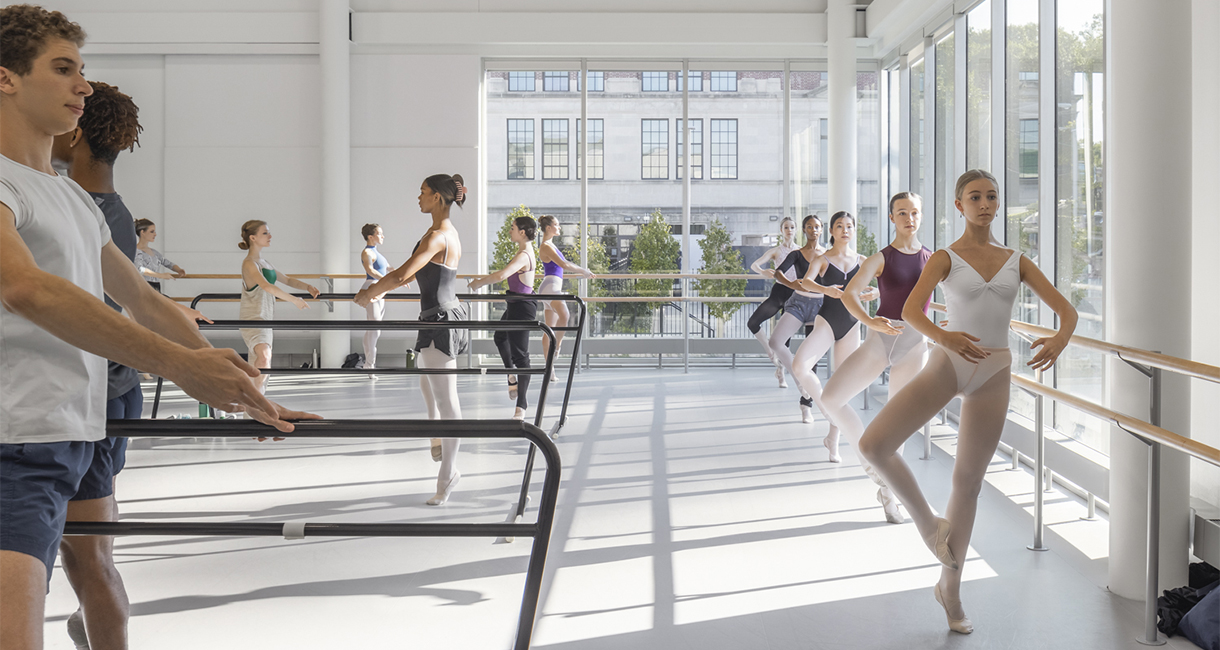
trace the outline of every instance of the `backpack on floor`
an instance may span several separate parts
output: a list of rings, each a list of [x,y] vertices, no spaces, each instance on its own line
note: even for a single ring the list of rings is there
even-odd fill
[[[342,364],[341,368],[363,368],[364,366],[365,358],[363,354],[359,353],[352,353],[347,356]]]

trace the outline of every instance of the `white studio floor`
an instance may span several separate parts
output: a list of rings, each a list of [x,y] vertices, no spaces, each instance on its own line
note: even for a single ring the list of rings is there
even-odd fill
[[[881,648],[1141,648],[1134,639],[1142,630],[1143,603],[1114,597],[1106,589],[1107,521],[1082,521],[1084,503],[1065,493],[1047,494],[1047,553],[1031,553],[1033,476],[1026,470],[1009,472],[1007,459],[997,456],[981,500],[962,598],[977,631],[967,638],[950,633],[931,591],[940,567],[910,525],[888,525],[853,452],[844,447],[842,465],[830,464],[821,443],[827,423],[800,424],[796,389],[778,390],[770,370],[756,369],[595,369],[577,375],[568,423],[558,441],[565,467],[533,647],[558,649]],[[330,539],[128,537],[117,539],[115,555],[132,601],[131,647],[190,649],[435,648],[449,650],[510,648],[515,628],[530,543],[493,544],[491,539]],[[422,503],[434,492],[436,470],[424,442],[303,440],[278,442],[143,439],[134,441],[118,486],[122,517],[127,520],[438,522],[502,522],[516,500],[526,450],[523,441],[466,442],[458,460],[464,478],[448,504],[435,509]],[[336,418],[418,418],[424,411],[415,377],[294,379],[273,376],[269,395],[285,404]],[[935,459],[921,462],[921,439],[913,438],[905,453],[935,508],[946,500],[956,431],[934,426]],[[458,378],[466,418],[507,418],[512,408],[500,377]],[[58,566],[48,598],[46,648],[71,648],[63,623],[77,603]],[[195,412],[195,403],[170,389],[160,415]],[[548,408],[547,429],[557,413],[561,391]],[[1180,636],[1168,648],[1195,648]],[[145,384],[148,414],[152,384]]]

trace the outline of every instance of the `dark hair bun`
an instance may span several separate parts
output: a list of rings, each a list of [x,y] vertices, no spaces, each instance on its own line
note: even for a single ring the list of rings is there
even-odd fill
[[[238,248],[242,250],[249,250],[249,245],[245,242],[243,241],[238,243]]]

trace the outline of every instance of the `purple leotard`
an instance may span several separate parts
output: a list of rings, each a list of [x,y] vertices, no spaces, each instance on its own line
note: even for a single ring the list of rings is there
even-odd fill
[[[556,262],[543,262],[544,276],[555,276],[563,279],[564,274],[563,267]],[[561,260],[566,261],[566,258],[557,246],[554,250]]]
[[[902,320],[902,312],[909,295],[917,283],[924,268],[933,253],[925,247],[915,254],[905,254],[890,245],[881,250],[886,265],[878,279],[878,287],[880,295],[880,303],[876,315],[892,320]],[[926,314],[931,302],[931,295],[923,306],[922,311]]]

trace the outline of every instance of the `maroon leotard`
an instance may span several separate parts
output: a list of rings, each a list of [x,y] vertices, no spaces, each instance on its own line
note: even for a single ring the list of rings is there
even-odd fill
[[[892,320],[902,320],[903,309],[909,295],[917,283],[925,266],[932,255],[932,251],[925,247],[915,254],[905,254],[890,245],[881,250],[886,265],[878,279],[878,287],[880,294],[880,303],[876,315]],[[922,310],[926,314],[931,302],[931,295],[923,306]]]

